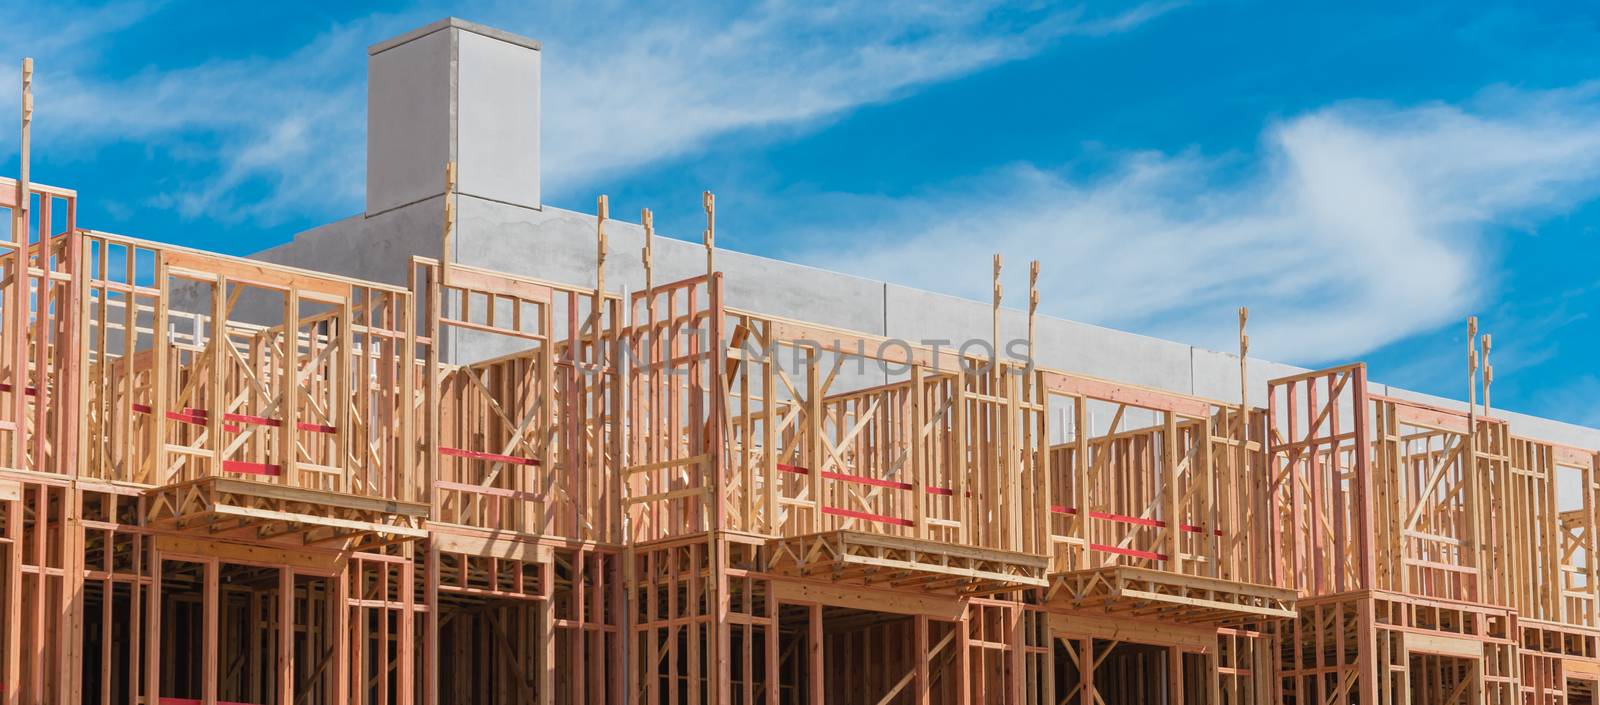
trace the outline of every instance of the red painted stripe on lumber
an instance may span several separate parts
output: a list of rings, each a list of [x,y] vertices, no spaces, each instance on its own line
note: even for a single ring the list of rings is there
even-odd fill
[[[281,427],[282,423],[279,419],[233,413],[228,413],[224,415],[225,420],[233,421],[255,425],[274,427]],[[203,410],[197,410],[203,412]]]
[[[1164,521],[1095,511],[1091,511],[1088,515],[1092,518],[1155,528],[1165,528],[1168,524]],[[1074,508],[1063,507],[1059,505],[1052,505],[1049,510],[1054,513],[1070,515],[1077,515],[1078,511]],[[1188,524],[1180,524],[1180,529],[1192,533],[1203,533],[1202,528],[1196,525]],[[1225,536],[1224,530],[1217,529],[1213,532],[1218,536]]]
[[[159,705],[200,705],[204,702],[199,699],[177,698],[163,696],[158,699]],[[217,700],[217,705],[254,705],[250,703],[245,703]]]
[[[300,422],[296,424],[298,430],[303,431],[330,434],[337,432],[337,428],[333,426],[304,422]]]
[[[1089,547],[1093,550],[1127,556],[1159,561],[1166,561],[1169,557],[1165,554],[1155,552],[1124,548],[1100,544],[1095,544],[1091,543]]]
[[[914,485],[910,483],[880,479],[831,471],[823,471],[822,477],[829,479],[900,490],[914,490]],[[810,475],[810,469],[780,463],[776,465],[779,471],[793,474]],[[944,496],[954,496],[954,491],[941,487],[925,487],[927,493]]]
[[[166,412],[166,418],[195,425],[206,425],[209,420],[209,410],[189,407],[178,411]],[[245,424],[274,427],[282,427],[281,420],[264,417],[232,413],[224,414],[224,420]],[[333,426],[304,422],[296,423],[297,430],[329,434],[337,432],[337,428]],[[153,407],[135,402],[131,407],[134,412],[148,414],[153,412]],[[225,424],[224,429],[231,432],[241,432],[242,427],[232,424]]]
[[[913,484],[901,482],[840,473],[829,471],[823,471],[823,477],[831,479],[878,487],[901,490],[914,490]]]
[[[281,466],[272,464],[237,461],[223,461],[223,471],[245,474],[276,476],[281,474]]]
[[[472,459],[531,466],[541,466],[540,460],[485,452],[445,447],[441,446],[439,450],[442,455]]]
[[[253,425],[276,427],[281,427],[283,422],[279,419],[234,413],[225,413],[224,420]],[[337,427],[328,425],[306,422],[297,422],[296,426],[297,430],[311,432],[330,434],[337,432]],[[191,409],[187,411],[197,412],[203,416],[206,415],[206,410]]]
[[[203,414],[187,413],[197,411],[190,409],[186,409],[182,412],[167,412],[166,418],[194,425],[207,425],[208,421],[207,417]],[[243,430],[240,426],[233,424],[224,424],[222,428],[224,431],[237,433]]]

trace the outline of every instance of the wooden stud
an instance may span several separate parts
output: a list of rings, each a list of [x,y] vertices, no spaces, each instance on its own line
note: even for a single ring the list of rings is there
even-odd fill
[[[646,288],[623,297],[606,294],[607,200],[598,201],[594,287],[545,282],[453,263],[454,167],[448,167],[442,259],[416,259],[403,289],[77,230],[70,193],[23,181],[12,200],[38,199],[39,246],[28,246],[34,225],[2,246],[15,261],[3,306],[39,315],[6,316],[0,439],[11,439],[0,473],[6,571],[5,702],[114,700],[142,686],[144,699],[198,694],[203,702],[383,701],[789,702],[861,694],[868,701],[1096,702],[1112,691],[1179,702],[1301,701],[1409,702],[1412,696],[1511,704],[1524,689],[1566,697],[1563,669],[1599,668],[1598,453],[1514,435],[1491,411],[1491,338],[1469,325],[1469,408],[1465,413],[1381,395],[1359,363],[1269,380],[1265,409],[1251,406],[1247,309],[1239,309],[1239,400],[1211,400],[1039,368],[1034,375],[961,372],[947,352],[732,308],[714,261],[714,200],[706,193],[706,274],[671,283],[654,281],[651,214],[644,210]],[[440,357],[444,339],[464,330],[517,342],[521,351],[464,366]],[[841,360],[854,353],[906,369],[880,385],[858,386]],[[734,359],[744,343],[800,357],[808,369]],[[276,301],[265,324],[235,312],[244,288]],[[1037,345],[1038,262],[1029,263],[1028,347]],[[1000,350],[1001,257],[995,256],[991,343]],[[1054,639],[1076,666],[1075,683],[1055,682]],[[1072,407],[1059,444],[1050,439],[1051,403]],[[1582,488],[1576,510],[1557,502],[1560,483]],[[194,313],[179,299],[195,286],[212,294]],[[234,652],[272,667],[231,666]],[[64,202],[67,232],[49,232]],[[231,577],[256,570],[255,588]]]
[[[644,290],[648,298],[648,294],[653,288],[653,242],[654,238],[653,215],[650,209],[644,208],[641,212],[641,221],[644,233],[641,255],[645,280]]]
[[[714,261],[715,243],[715,196],[709,191],[704,191],[702,199],[702,203],[707,223],[703,235],[703,242],[706,258],[706,277],[711,277],[715,271]]]
[[[1030,261],[1028,316],[1028,327],[1027,338],[1029,362],[1028,366],[1030,370],[1035,366],[1036,362],[1035,348],[1036,344],[1036,325],[1037,313],[1040,299],[1038,288],[1038,281],[1040,270],[1040,264],[1038,260]]]
[[[1000,345],[1000,310],[1003,292],[1001,283],[1002,257],[996,252],[993,256],[992,289],[992,309],[991,350],[996,354],[994,359],[998,359],[998,352]]]

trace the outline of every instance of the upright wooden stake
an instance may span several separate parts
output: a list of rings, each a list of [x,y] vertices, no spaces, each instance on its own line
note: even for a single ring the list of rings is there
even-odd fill
[[[997,351],[999,347],[1000,323],[1000,307],[1002,300],[1002,287],[1000,280],[1002,269],[1002,254],[996,253],[993,257],[993,288],[992,311],[992,329],[991,334],[992,352]]]
[[[202,636],[202,702],[206,705],[217,705],[219,694],[219,667],[217,655],[219,646],[219,627],[220,577],[221,563],[213,558],[198,565],[203,569],[202,616],[203,629]]]
[[[446,163],[441,249],[439,261],[437,296],[435,304],[440,315],[447,315],[450,310],[442,297],[447,296],[450,265],[453,259],[456,216],[456,164],[452,161]],[[431,346],[439,352],[441,359],[454,359],[454,350],[449,351],[450,357],[445,357],[444,342],[435,337],[431,341]],[[450,332],[453,339],[455,332],[452,328]],[[427,489],[431,494],[432,489],[430,485]]]
[[[605,222],[609,217],[608,196],[601,194],[597,200],[597,224],[596,287],[592,313],[591,311],[593,350],[596,364],[602,364],[602,339],[603,317],[605,305],[605,265],[607,249],[607,237],[605,231]]]
[[[597,242],[596,275],[597,307],[604,290],[604,269],[607,247],[607,237],[605,231],[605,222],[609,217],[608,197],[602,193],[597,200],[597,211],[596,222]]]
[[[1469,386],[1469,422],[1473,419],[1477,401],[1477,372],[1479,364],[1479,357],[1475,346],[1478,327],[1478,321],[1476,316],[1469,316],[1468,322],[1469,333],[1468,340]]]
[[[1469,402],[1466,432],[1462,441],[1464,445],[1463,460],[1464,487],[1466,488],[1466,500],[1469,507],[1475,502],[1474,491],[1479,481],[1477,465],[1478,450],[1476,446],[1476,401],[1477,371],[1479,367],[1479,355],[1474,346],[1478,328],[1478,320],[1476,316],[1470,316],[1468,321]],[[1483,563],[1475,525],[1477,518],[1475,514],[1468,521],[1468,532],[1473,535],[1466,537],[1465,553],[1469,556],[1474,567],[1481,567]]]
[[[1247,325],[1249,314],[1248,307],[1239,307],[1238,312],[1238,347],[1239,351],[1241,407],[1242,413],[1248,413],[1249,403],[1247,368],[1246,364],[1249,346],[1249,338],[1247,334]]]
[[[445,182],[443,220],[442,247],[440,257],[440,266],[441,278],[447,280],[445,273],[453,257],[453,240],[455,232],[456,215],[456,165],[453,161],[447,163],[445,169]]]
[[[16,198],[17,207],[13,210],[16,265],[11,299],[6,306],[13,311],[24,312],[28,310],[28,263],[30,215],[30,143],[32,108],[31,86],[33,71],[32,58],[24,58],[22,65],[19,174]],[[27,404],[23,391],[27,385],[27,353],[26,316],[16,316],[14,340],[7,341],[11,346],[13,392],[11,421],[17,424],[9,466],[18,469],[27,469],[27,455],[22,424],[27,412]]]
[[[1031,370],[1035,365],[1036,321],[1039,302],[1039,294],[1037,286],[1040,270],[1040,264],[1039,260],[1032,260],[1030,264],[1028,323],[1027,341],[1028,345],[1028,366]]]
[[[296,669],[294,646],[295,642],[294,601],[295,582],[293,569],[288,566],[281,566],[279,570],[279,580],[277,617],[278,639],[277,673],[278,705],[295,705]],[[160,622],[153,619],[149,627],[155,629]],[[365,677],[363,676],[362,690],[365,690]]]
[[[1239,307],[1238,312],[1238,337],[1240,388],[1240,405],[1238,413],[1237,451],[1235,477],[1258,477],[1255,473],[1245,474],[1248,467],[1249,424],[1250,408],[1249,404],[1247,359],[1249,347],[1249,338],[1247,332],[1247,325],[1249,314],[1248,307]],[[1266,493],[1266,477],[1260,476],[1257,482],[1250,485],[1253,492]],[[1263,550],[1256,554],[1253,561],[1257,566],[1262,565],[1269,559]],[[1255,579],[1251,576],[1234,576],[1234,579]],[[1254,526],[1243,529],[1247,531],[1256,531]],[[1247,515],[1254,512],[1247,510]]]
[[[24,58],[22,64],[21,123],[20,150],[19,154],[18,207],[19,214],[24,220],[25,226],[31,206],[29,197],[31,148],[31,125],[33,110],[33,96],[31,90],[34,68],[32,58]],[[20,231],[23,244],[27,242],[26,229]]]
[[[644,231],[644,241],[641,253],[645,282],[646,300],[648,301],[649,293],[653,288],[653,254],[652,245],[654,236],[653,229],[653,214],[650,209],[644,208],[641,212],[641,221]]]
[[[703,207],[706,215],[707,223],[703,238],[706,255],[706,272],[708,279],[714,272],[715,224],[715,196],[709,191],[704,191],[703,196]]]
[[[1493,369],[1490,360],[1490,355],[1492,340],[1490,334],[1485,333],[1481,338],[1482,348],[1483,380],[1483,415],[1486,417],[1490,416],[1491,406],[1490,390],[1493,379]]]

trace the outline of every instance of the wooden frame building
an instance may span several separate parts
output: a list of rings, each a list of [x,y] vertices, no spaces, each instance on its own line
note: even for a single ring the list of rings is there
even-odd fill
[[[346,278],[86,230],[76,224],[76,193],[31,183],[0,179],[0,203],[13,225],[0,244],[0,683],[5,703],[463,704],[467,703],[1258,704],[1591,704],[1600,678],[1596,452],[1517,436],[1484,404],[1464,413],[1377,394],[1359,363],[1270,381],[1267,406],[1183,395],[762,314],[730,301],[708,245],[706,273],[621,295],[606,290],[603,203],[595,287],[570,286],[415,256],[404,287]]]

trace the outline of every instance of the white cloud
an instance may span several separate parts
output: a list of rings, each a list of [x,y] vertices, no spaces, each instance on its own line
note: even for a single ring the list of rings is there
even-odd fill
[[[908,89],[1031,55],[1065,35],[1096,36],[1131,30],[1177,6],[1173,3],[1146,3],[1120,13],[1092,17],[1084,9],[1018,11],[997,0],[913,4],[850,0],[831,4],[770,0],[737,14],[628,10],[606,18],[603,41],[558,31],[557,40],[546,42],[544,85],[546,184],[575,189],[648,161],[689,153],[716,135],[738,130],[804,123],[833,116],[852,107],[891,99]],[[568,17],[542,23],[543,27],[574,26]],[[535,20],[509,24],[542,26]]]
[[[1531,410],[1550,417],[1593,428],[1600,428],[1600,408],[1593,402],[1600,394],[1600,378],[1593,374],[1585,374],[1574,379],[1564,380],[1562,384],[1551,389],[1538,398],[1539,408]]]
[[[382,17],[366,23],[331,28],[286,57],[226,57],[172,70],[146,66],[120,76],[106,77],[101,67],[116,60],[96,52],[117,31],[147,19],[160,8],[152,3],[128,2],[89,12],[60,6],[37,14],[73,40],[37,42],[14,36],[0,48],[7,55],[36,57],[33,152],[62,160],[94,162],[105,147],[131,142],[180,164],[198,165],[190,180],[158,173],[141,180],[152,206],[177,209],[184,216],[208,216],[231,222],[251,218],[269,225],[285,217],[334,209],[345,213],[360,202],[363,187],[364,123],[363,66],[365,36],[393,21]],[[0,110],[15,111],[15,89],[0,92]],[[0,154],[14,157],[17,144],[10,134],[0,145]]]
[[[781,0],[734,8],[604,2],[539,4],[485,0],[447,11],[544,40],[543,182],[555,193],[594,189],[598,180],[650,162],[689,153],[717,135],[739,130],[800,125],[899,94],[907,89],[1030,55],[1063,35],[1106,35],[1131,29],[1176,5],[1145,3],[1119,13],[1018,9],[999,2],[888,3],[852,0],[828,4]],[[327,29],[287,57],[221,57],[185,68],[148,68],[111,80],[100,68],[130,59],[99,54],[110,34],[152,16],[159,4],[128,1],[93,11],[61,6],[0,9],[0,25],[33,28],[0,38],[0,56],[38,56],[36,147],[91,158],[104,145],[132,141],[199,165],[205,178],[181,182],[167,178],[153,204],[192,216],[272,222],[287,216],[342,215],[359,208],[364,184],[365,46],[438,18],[446,9],[418,7]],[[15,91],[0,90],[0,114],[15,114]],[[0,141],[0,155],[14,155],[15,141]]]
[[[1521,220],[1567,208],[1600,192],[1600,85],[1540,93],[1488,90],[1471,104],[1406,107],[1368,103],[1339,104],[1275,124],[1262,137],[1261,157],[1206,158],[1195,154],[1129,154],[1110,175],[1085,183],[1030,165],[1017,165],[912,198],[856,202],[847,209],[877,214],[851,236],[857,245],[788,253],[821,265],[976,298],[987,298],[986,256],[1000,249],[1013,264],[1007,291],[1024,291],[1020,261],[1037,257],[1045,266],[1040,291],[1046,312],[1227,349],[1234,337],[1234,309],[1244,303],[1252,308],[1252,353],[1307,364],[1347,358],[1456,319],[1493,292],[1492,234]],[[794,242],[822,235],[797,232]]]

